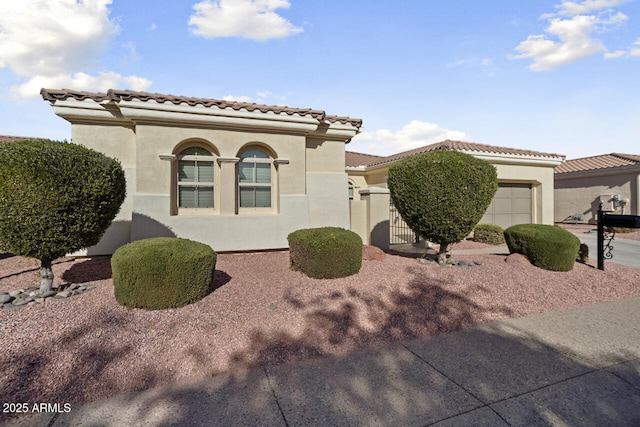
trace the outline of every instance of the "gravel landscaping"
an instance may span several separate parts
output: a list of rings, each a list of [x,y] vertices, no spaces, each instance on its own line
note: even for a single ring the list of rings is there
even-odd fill
[[[125,391],[139,390],[172,382],[198,380],[220,373],[265,364],[276,364],[313,357],[343,353],[378,343],[455,331],[485,322],[615,299],[640,296],[640,269],[619,265],[601,272],[591,265],[576,264],[572,271],[563,273],[541,270],[516,255],[462,255],[454,257],[473,266],[445,267],[419,264],[415,258],[387,254],[384,259],[364,261],[360,273],[343,279],[315,280],[290,270],[288,251],[218,255],[215,289],[200,302],[178,309],[150,311],[123,308],[115,300],[109,258],[57,260],[53,267],[57,282],[89,284],[95,289],[69,298],[55,298],[23,308],[0,309],[0,402],[56,402],[75,403],[103,399]],[[0,253],[0,293],[38,285],[38,261]],[[474,242],[462,242],[458,249],[484,246]]]

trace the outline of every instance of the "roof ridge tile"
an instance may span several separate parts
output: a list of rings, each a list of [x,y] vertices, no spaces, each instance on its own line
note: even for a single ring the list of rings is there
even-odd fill
[[[244,109],[250,112],[257,111],[264,113],[286,114],[290,116],[296,114],[300,116],[310,116],[320,121],[339,122],[343,124],[349,124],[359,129],[362,125],[362,119],[358,119],[344,116],[327,115],[325,111],[308,108],[297,108],[279,105],[270,105],[235,101],[231,101],[209,98],[200,98],[127,90],[110,89],[105,93],[97,93],[77,91],[66,89],[49,89],[43,88],[40,92],[43,99],[52,102],[71,98],[81,101],[88,99],[98,102],[107,100],[115,102],[137,100],[145,102],[152,100],[158,103],[170,102],[175,105],[185,103],[190,106],[201,105],[205,107],[216,107],[222,109],[230,108],[236,111]]]

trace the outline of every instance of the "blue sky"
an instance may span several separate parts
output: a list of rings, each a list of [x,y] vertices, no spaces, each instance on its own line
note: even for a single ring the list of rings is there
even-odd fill
[[[40,87],[97,91],[128,89],[185,96],[226,99],[324,110],[328,113],[363,118],[363,131],[347,146],[348,150],[385,155],[448,139],[454,139],[562,154],[572,158],[616,152],[640,155],[640,0],[527,1],[413,0],[392,1],[374,0],[59,0],[0,0],[0,134],[70,139],[70,124],[57,116],[39,94]]]

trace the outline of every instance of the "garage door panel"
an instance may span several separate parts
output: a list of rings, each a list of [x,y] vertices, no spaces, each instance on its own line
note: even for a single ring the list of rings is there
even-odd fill
[[[531,198],[531,190],[530,186],[523,187],[519,186],[515,186],[517,187],[512,187],[512,194],[514,198],[525,198],[530,200]]]
[[[481,221],[484,223],[491,223],[507,228],[515,224],[528,223],[532,223],[532,194],[531,185],[518,183],[500,183],[495,197]]]
[[[510,213],[512,210],[512,200],[510,199],[498,199],[494,200],[494,213],[497,214]]]
[[[531,199],[523,200],[525,199],[514,199],[513,202],[513,213],[516,214],[526,214],[530,216],[531,214]]]
[[[499,187],[494,198],[510,198],[512,193],[512,189],[509,187]]]

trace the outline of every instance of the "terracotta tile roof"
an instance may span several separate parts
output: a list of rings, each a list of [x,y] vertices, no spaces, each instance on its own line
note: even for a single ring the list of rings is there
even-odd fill
[[[347,167],[351,167],[366,166],[372,163],[379,161],[385,157],[375,155],[346,151],[345,154],[345,162]]]
[[[39,140],[44,138],[27,137],[17,136],[16,136],[0,135],[0,142],[11,142],[29,140]]]
[[[568,160],[555,167],[554,172],[556,174],[575,172],[596,170],[634,166],[640,166],[640,155],[625,154],[619,153],[607,154]]]
[[[367,156],[371,157],[370,162],[351,165],[349,163],[349,157],[347,157],[347,166],[376,166],[391,163],[403,158],[411,155],[424,153],[436,150],[451,150],[498,154],[506,154],[518,156],[530,156],[550,158],[564,158],[564,155],[550,153],[496,146],[469,142],[446,140],[441,142],[421,147],[384,157],[367,155],[352,152],[361,156]],[[367,161],[367,157],[361,157],[357,159],[361,162]]]
[[[43,88],[40,93],[44,100],[52,102],[71,98],[79,101],[90,100],[97,102],[110,101],[114,102],[138,100],[146,102],[151,100],[160,103],[169,102],[176,105],[185,104],[192,106],[201,105],[205,107],[216,107],[222,109],[230,108],[236,111],[242,109],[250,112],[257,111],[264,113],[271,112],[278,114],[284,113],[288,115],[310,116],[321,121],[327,121],[331,123],[339,122],[343,124],[349,124],[357,128],[362,127],[362,120],[343,116],[328,115],[322,110],[316,110],[308,108],[293,108],[285,106],[279,106],[204,98],[198,98],[123,90],[110,89],[105,93],[84,92],[65,89],[56,90]]]

